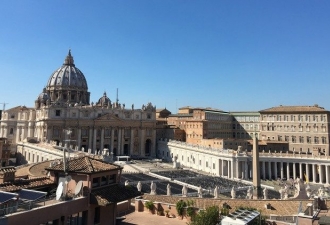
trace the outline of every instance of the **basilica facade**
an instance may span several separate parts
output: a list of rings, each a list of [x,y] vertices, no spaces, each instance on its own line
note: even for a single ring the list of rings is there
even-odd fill
[[[151,156],[155,156],[156,140],[156,107],[149,103],[138,109],[134,108],[134,105],[127,107],[117,101],[111,101],[106,92],[94,103],[90,101],[90,94],[85,76],[75,65],[70,50],[62,66],[55,71],[49,78],[45,87],[35,101],[34,108],[28,108],[24,106],[20,106],[5,110],[2,114],[0,129],[0,137],[7,138],[10,142],[14,151],[17,143],[24,142],[43,142],[52,143],[58,145],[69,142],[77,150],[94,153],[105,148],[109,149],[115,155],[124,155],[141,157]],[[68,130],[72,132],[67,136]]]

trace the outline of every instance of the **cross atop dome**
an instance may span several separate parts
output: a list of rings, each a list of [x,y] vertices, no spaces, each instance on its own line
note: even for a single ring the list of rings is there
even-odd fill
[[[68,55],[67,55],[63,65],[70,65],[75,66],[74,63],[73,57],[72,57],[71,53],[71,49],[69,49]]]

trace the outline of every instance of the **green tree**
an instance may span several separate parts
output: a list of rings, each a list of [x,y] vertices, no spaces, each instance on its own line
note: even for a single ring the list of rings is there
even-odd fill
[[[201,211],[193,217],[190,223],[187,224],[192,225],[215,225],[220,221],[219,216],[219,208],[217,206],[213,206],[206,208],[206,210]]]
[[[187,205],[187,203],[185,201],[181,200],[179,200],[176,204],[176,209],[179,216],[183,217],[184,209]]]

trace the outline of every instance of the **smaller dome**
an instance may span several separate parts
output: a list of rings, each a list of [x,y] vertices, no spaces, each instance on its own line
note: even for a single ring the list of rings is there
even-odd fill
[[[103,95],[101,98],[100,98],[96,104],[98,106],[107,106],[111,105],[111,101],[107,96],[105,91]]]
[[[37,99],[39,101],[44,103],[48,100],[50,100],[50,98],[46,91],[46,88],[44,88],[42,93],[40,94],[39,95]]]

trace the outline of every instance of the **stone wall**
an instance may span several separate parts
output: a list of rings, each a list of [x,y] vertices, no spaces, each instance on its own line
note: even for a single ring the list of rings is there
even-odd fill
[[[187,199],[192,200],[195,202],[194,206],[198,208],[202,208],[204,209],[210,206],[217,205],[221,209],[226,203],[229,208],[229,212],[234,212],[237,208],[242,207],[247,207],[254,208],[260,211],[262,215],[267,216],[271,214],[282,216],[296,215],[299,207],[300,202],[302,202],[302,208],[304,212],[307,204],[314,202],[311,200],[265,200],[259,199],[255,200],[233,199],[221,199],[199,198],[187,198],[174,196],[170,196],[150,195],[145,194],[144,197],[145,200],[151,200],[155,202],[159,202],[165,205],[168,204],[175,206],[176,202],[181,199],[186,201]],[[267,204],[271,204],[268,210],[266,207]]]

